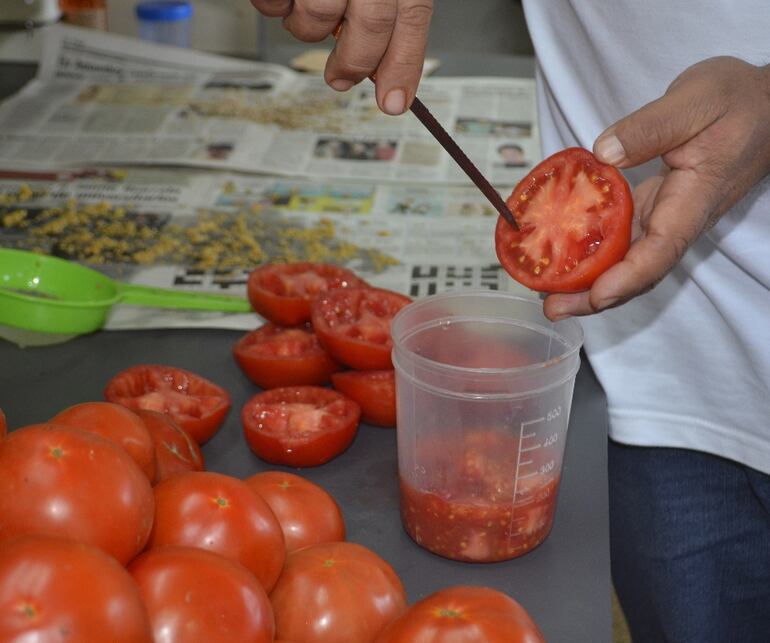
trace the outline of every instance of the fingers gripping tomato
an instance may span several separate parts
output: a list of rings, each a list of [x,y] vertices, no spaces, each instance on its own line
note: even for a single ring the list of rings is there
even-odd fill
[[[624,257],[630,244],[633,203],[629,186],[617,168],[599,162],[590,151],[580,148],[568,148],[542,161],[517,185],[506,203],[520,227],[516,230],[500,217],[495,234],[497,256],[506,272],[526,287],[543,292],[572,292],[588,289],[600,274]]]

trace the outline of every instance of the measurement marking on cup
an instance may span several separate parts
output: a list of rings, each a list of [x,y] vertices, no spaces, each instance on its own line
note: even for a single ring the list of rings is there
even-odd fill
[[[543,445],[539,443],[529,447],[522,447],[520,448],[520,452],[525,452],[534,451],[541,448]]]

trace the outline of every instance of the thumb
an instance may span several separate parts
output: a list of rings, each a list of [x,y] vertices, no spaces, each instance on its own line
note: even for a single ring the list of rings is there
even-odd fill
[[[594,142],[594,153],[600,161],[622,168],[635,166],[665,154],[687,142],[718,119],[723,114],[725,107],[720,100],[703,100],[712,88],[709,80],[695,65],[674,81],[664,96],[646,105],[607,128]]]

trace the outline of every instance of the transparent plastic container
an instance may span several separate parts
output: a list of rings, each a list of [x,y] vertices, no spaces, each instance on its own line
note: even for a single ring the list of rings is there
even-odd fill
[[[138,21],[138,33],[140,39],[179,47],[189,47],[191,42],[191,20],[193,13],[192,5],[188,1],[178,0],[169,0],[165,1],[157,1],[141,2],[136,5],[136,14]]]
[[[552,526],[575,378],[580,364],[579,350],[583,339],[581,326],[572,319],[552,323],[543,316],[541,301],[493,291],[461,291],[441,294],[413,302],[398,313],[392,322],[393,360],[396,376],[401,517],[407,532],[421,546],[441,556],[461,561],[490,562],[514,558],[530,551],[546,538]]]

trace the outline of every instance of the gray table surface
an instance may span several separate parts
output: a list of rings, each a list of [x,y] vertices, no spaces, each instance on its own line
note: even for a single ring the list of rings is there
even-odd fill
[[[396,569],[412,602],[446,586],[471,584],[489,586],[505,592],[520,602],[540,626],[549,643],[598,643],[611,640],[609,545],[606,457],[607,418],[605,397],[585,360],[577,378],[554,528],[546,542],[522,558],[495,564],[468,564],[446,560],[419,548],[403,531],[398,514],[396,432],[362,425],[351,448],[329,464],[300,472],[329,491],[339,503],[345,517],[348,539],[373,549]],[[239,416],[241,406],[257,390],[238,370],[230,351],[240,332],[190,329],[100,332],[52,347],[21,348],[0,339],[0,407],[5,411],[11,428],[45,420],[63,408],[79,402],[100,399],[105,382],[119,370],[138,363],[162,363],[190,369],[222,385],[232,396],[233,406],[220,432],[203,449],[207,469],[244,477],[263,470],[280,468],[265,464],[250,453],[242,437]],[[506,56],[467,56],[441,54],[443,74],[531,75],[532,60]],[[4,63],[0,65],[0,98],[16,90],[34,74],[35,65]],[[274,60],[286,60],[287,51],[274,53]]]

